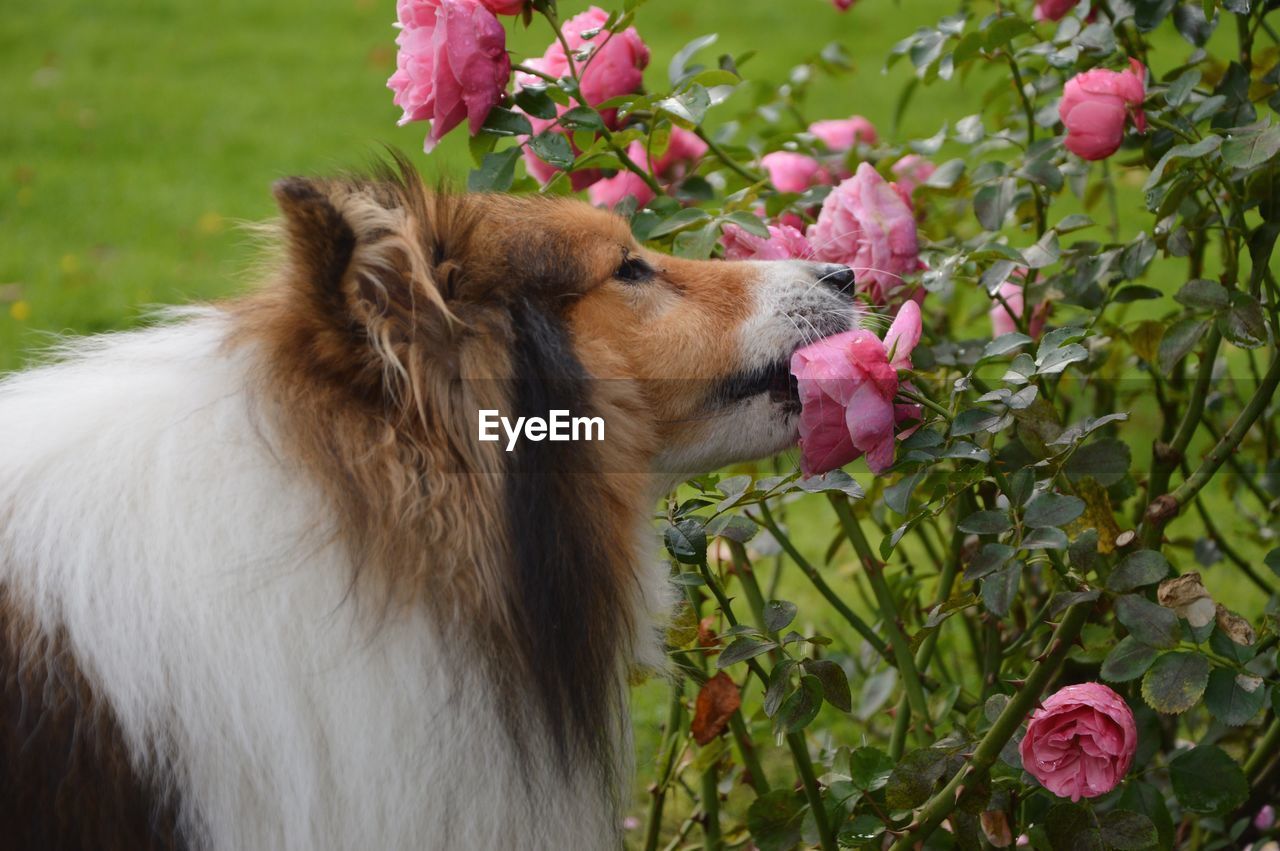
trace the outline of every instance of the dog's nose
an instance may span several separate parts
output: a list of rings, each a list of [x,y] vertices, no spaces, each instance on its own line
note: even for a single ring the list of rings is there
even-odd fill
[[[815,270],[818,276],[818,281],[832,288],[841,293],[849,293],[853,291],[855,284],[855,275],[853,269],[846,265],[840,264],[820,264]]]

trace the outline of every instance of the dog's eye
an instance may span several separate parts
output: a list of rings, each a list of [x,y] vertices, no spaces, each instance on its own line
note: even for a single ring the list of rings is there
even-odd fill
[[[621,264],[615,272],[614,277],[620,281],[632,284],[642,283],[652,278],[655,273],[653,268],[641,258],[629,256],[624,258]]]

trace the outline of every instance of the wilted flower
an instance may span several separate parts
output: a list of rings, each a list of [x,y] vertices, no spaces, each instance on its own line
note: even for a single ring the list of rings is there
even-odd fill
[[[1193,628],[1201,628],[1214,621],[1217,614],[1217,606],[1204,586],[1199,572],[1190,572],[1161,582],[1157,590],[1157,599],[1160,605],[1175,611],[1180,618],[1185,618]]]
[[[423,148],[429,152],[443,136],[466,119],[472,134],[478,132],[491,110],[502,98],[512,71],[505,45],[505,30],[489,10],[473,0],[400,0],[397,7],[401,31],[398,37],[397,70],[386,84],[395,92],[394,103],[404,109],[400,124],[424,120],[432,122]]]
[[[792,356],[791,370],[797,381],[802,407],[800,427],[801,468],[805,475],[817,475],[839,467],[865,454],[870,471],[880,473],[893,463],[896,424],[921,418],[919,406],[894,403],[899,390],[898,370],[911,367],[910,355],[921,337],[921,313],[914,301],[905,303],[882,341],[868,330],[854,330],[826,338],[801,349]]]
[[[863,116],[855,115],[845,119],[823,120],[809,124],[808,131],[821,140],[831,151],[842,152],[850,150],[858,143],[874,144],[877,140],[877,133],[871,122]]]
[[[1059,106],[1059,115],[1067,131],[1065,147],[1085,160],[1100,160],[1112,155],[1120,147],[1127,122],[1131,117],[1139,132],[1145,131],[1146,121],[1141,106],[1145,98],[1145,68],[1139,61],[1130,59],[1130,71],[1118,72],[1100,68],[1081,73],[1067,82]]]
[[[1073,800],[1095,797],[1109,792],[1119,784],[1130,767],[1137,744],[1137,731],[1132,711],[1122,698],[1110,688],[1100,683],[1084,683],[1064,687],[1048,698],[1031,716],[1020,750],[1023,767],[1053,794]]]
[[[776,151],[762,157],[761,164],[768,174],[770,181],[780,192],[801,193],[811,186],[829,181],[829,174],[817,160],[804,154],[786,151]]]
[[[768,225],[769,237],[758,236],[735,224],[727,224],[724,229],[721,239],[724,250],[724,258],[730,260],[779,260],[808,258],[812,252],[808,241],[798,229],[788,224]]]
[[[920,269],[917,229],[913,209],[896,184],[888,183],[869,163],[861,163],[854,175],[837,186],[826,198],[815,224],[809,233],[815,259],[849,265],[857,272],[859,291],[866,293],[876,304],[887,304],[903,286],[903,277]]]

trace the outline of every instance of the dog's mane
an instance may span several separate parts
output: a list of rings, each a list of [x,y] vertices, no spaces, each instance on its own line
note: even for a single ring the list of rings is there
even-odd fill
[[[600,407],[552,294],[533,281],[519,281],[520,269],[573,268],[572,258],[520,257],[548,247],[513,246],[512,258],[485,257],[475,246],[477,231],[510,199],[427,190],[411,165],[399,157],[369,177],[320,182],[292,178],[277,184],[284,260],[263,290],[234,304],[235,343],[257,347],[263,367],[256,389],[281,430],[280,444],[323,489],[338,518],[337,530],[358,565],[351,592],[358,602],[374,601],[381,617],[393,617],[400,606],[430,606],[443,630],[469,630],[472,642],[495,685],[495,699],[515,741],[548,734],[566,769],[584,762],[608,772],[624,681],[620,663],[633,630],[624,598],[633,592],[635,496],[611,481],[592,445],[526,441],[513,453],[475,439],[476,411],[496,408],[515,416],[544,416],[557,407],[588,415]]]

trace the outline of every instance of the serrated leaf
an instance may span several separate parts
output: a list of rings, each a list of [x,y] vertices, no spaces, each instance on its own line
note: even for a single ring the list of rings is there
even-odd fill
[[[1117,593],[1127,593],[1141,587],[1154,584],[1167,576],[1171,569],[1167,560],[1161,553],[1151,550],[1140,550],[1127,555],[1107,578],[1107,589]]]
[[[1227,307],[1230,301],[1228,291],[1220,283],[1204,279],[1191,279],[1181,287],[1174,297],[1176,301],[1189,307],[1196,309],[1216,310]]]
[[[1082,515],[1086,507],[1084,501],[1074,496],[1051,493],[1044,493],[1032,500],[1027,506],[1024,513],[1024,524],[1031,528],[1062,527]]]
[[[746,822],[754,844],[762,851],[791,851],[802,839],[801,830],[806,810],[797,794],[789,789],[775,789],[757,797],[748,807]]]
[[[668,526],[664,532],[664,541],[669,552],[679,563],[696,565],[705,561],[707,545],[706,533],[702,522],[694,518],[689,518]]]
[[[1142,696],[1152,708],[1164,714],[1179,714],[1191,708],[1200,700],[1208,683],[1210,666],[1208,660],[1199,653],[1187,651],[1175,651],[1161,655],[1142,678]]]
[[[1010,611],[1013,601],[1017,598],[1021,580],[1023,565],[1021,561],[1013,563],[993,573],[982,580],[981,595],[984,607],[990,612],[998,617],[1005,617]]]
[[[823,702],[823,689],[820,681],[815,675],[801,675],[799,687],[784,700],[774,720],[775,730],[786,733],[793,733],[803,729],[816,718]]]
[[[796,617],[797,609],[795,604],[787,601],[773,600],[765,604],[763,616],[765,629],[771,633],[779,632],[791,624]]]
[[[940,750],[932,748],[923,748],[908,753],[893,770],[885,788],[886,801],[891,808],[901,810],[912,809],[924,803],[929,797],[935,785],[944,773],[946,765],[946,755]]]
[[[1126,636],[1109,652],[1102,665],[1101,676],[1109,682],[1124,682],[1134,680],[1146,673],[1159,654],[1158,650],[1147,646],[1139,642],[1131,636]]]
[[[1077,482],[1087,476],[1092,478],[1105,488],[1122,481],[1127,474],[1131,461],[1131,452],[1127,443],[1113,438],[1102,438],[1078,448],[1070,457],[1064,466],[1065,472],[1070,480]]]
[[[486,153],[483,157],[480,167],[470,172],[468,176],[468,190],[475,193],[490,192],[503,192],[510,188],[514,177],[514,166],[520,155],[520,147],[515,147],[498,152]]]
[[[848,713],[852,708],[852,698],[847,676],[841,665],[829,660],[806,659],[800,663],[804,670],[818,679],[821,685],[824,699],[842,711]]]
[[[964,569],[964,576],[966,580],[973,581],[984,577],[1003,567],[1015,553],[1014,548],[1005,544],[995,543],[986,543]]]
[[[1115,609],[1118,620],[1128,629],[1135,639],[1151,647],[1168,648],[1176,646],[1181,637],[1181,628],[1176,614],[1171,610],[1158,605],[1139,595],[1127,594],[1117,598]]]
[[[1174,758],[1170,764],[1170,778],[1175,795],[1184,809],[1194,813],[1222,815],[1232,811],[1248,798],[1249,785],[1239,764],[1218,747],[1211,745],[1200,745]]]
[[[959,522],[957,527],[961,531],[973,534],[999,534],[1012,528],[1012,522],[1006,513],[997,511],[984,511],[972,513]]]
[[[1210,713],[1221,722],[1229,726],[1241,726],[1258,714],[1264,706],[1267,692],[1264,681],[1260,678],[1249,674],[1239,673],[1226,668],[1215,668],[1210,674],[1205,695],[1205,703]]]
[[[1186,356],[1200,341],[1208,329],[1208,322],[1204,320],[1186,318],[1177,322],[1166,330],[1160,342],[1157,359],[1161,371],[1166,374],[1170,374],[1174,366]]]
[[[1234,168],[1249,170],[1272,161],[1280,150],[1280,126],[1270,126],[1269,121],[1234,130],[1222,146],[1222,160]]]
[[[722,669],[734,664],[753,658],[776,648],[776,644],[771,641],[767,641],[746,636],[742,636],[736,639],[727,646],[716,659],[716,667]]]
[[[1152,820],[1143,814],[1126,810],[1113,810],[1100,817],[1100,827],[1102,839],[1108,847],[1120,851],[1143,851],[1156,845],[1158,841],[1158,833]]]

